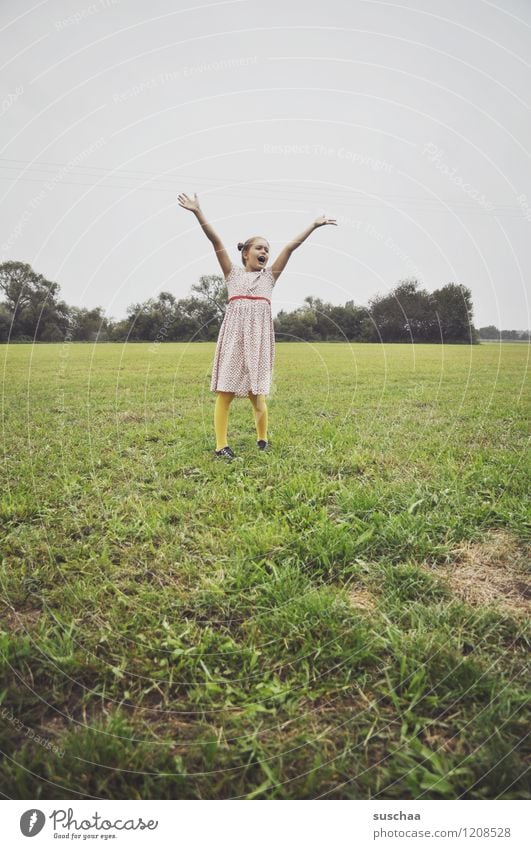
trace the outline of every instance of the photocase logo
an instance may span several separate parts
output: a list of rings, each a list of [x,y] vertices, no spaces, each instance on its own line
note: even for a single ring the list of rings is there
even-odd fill
[[[42,829],[45,823],[45,816],[43,812],[37,809],[30,809],[22,814],[20,821],[20,828],[23,835],[28,837],[32,837],[38,834]]]

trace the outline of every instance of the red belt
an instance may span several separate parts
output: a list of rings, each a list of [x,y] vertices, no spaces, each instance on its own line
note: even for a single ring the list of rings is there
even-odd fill
[[[229,302],[234,300],[237,299],[260,299],[265,300],[269,303],[272,303],[271,302],[268,298],[261,296],[242,295],[238,296],[234,296],[230,298],[229,297]]]

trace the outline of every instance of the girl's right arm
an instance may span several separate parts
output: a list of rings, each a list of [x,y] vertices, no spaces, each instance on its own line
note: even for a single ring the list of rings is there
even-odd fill
[[[232,263],[221,240],[210,224],[207,221],[200,207],[197,195],[196,193],[193,200],[183,193],[178,195],[178,199],[180,206],[193,212],[198,220],[205,234],[212,244],[225,277],[229,277],[228,276],[232,267]]]

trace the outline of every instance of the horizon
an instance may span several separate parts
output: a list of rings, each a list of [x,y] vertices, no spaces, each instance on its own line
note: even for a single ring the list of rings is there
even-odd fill
[[[531,264],[531,169],[527,144],[531,129],[528,99],[530,6],[521,0],[508,0],[503,10],[481,0],[465,5],[432,0],[422,9],[365,0],[305,4],[302,22],[296,9],[272,0],[265,24],[252,25],[263,9],[255,0],[222,0],[202,6],[175,9],[170,0],[154,0],[148,10],[139,0],[104,2],[73,8],[66,0],[34,7],[9,0],[0,8],[0,22],[7,58],[0,109],[4,133],[0,165],[0,262],[22,255],[37,272],[61,285],[61,297],[74,307],[101,306],[109,317],[124,316],[129,305],[168,291],[182,299],[202,274],[221,274],[213,250],[192,215],[177,205],[178,192],[197,193],[206,217],[219,234],[234,264],[238,263],[236,244],[257,231],[270,241],[273,256],[321,213],[337,218],[338,228],[321,228],[293,253],[276,289],[272,315],[300,307],[308,295],[337,304],[351,300],[360,305],[414,276],[428,292],[454,281],[471,289],[475,325],[512,329],[531,324],[525,276]]]

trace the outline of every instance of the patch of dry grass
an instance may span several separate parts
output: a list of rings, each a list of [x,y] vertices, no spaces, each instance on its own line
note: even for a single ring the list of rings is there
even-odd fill
[[[374,595],[368,590],[359,586],[357,586],[349,591],[348,596],[351,604],[355,607],[364,610],[371,611],[375,609],[376,605],[376,600]]]
[[[520,615],[531,613],[531,580],[529,570],[531,548],[518,542],[512,534],[503,529],[496,529],[489,531],[484,540],[477,542],[465,542],[453,549],[451,562],[443,566],[436,566],[436,572],[447,584],[453,593],[471,605],[494,605]],[[423,566],[427,569],[433,574],[434,567]]]
[[[4,624],[7,631],[13,633],[24,632],[33,627],[38,621],[42,613],[41,609],[32,609],[17,611],[10,607],[5,607],[0,613],[0,629]]]

